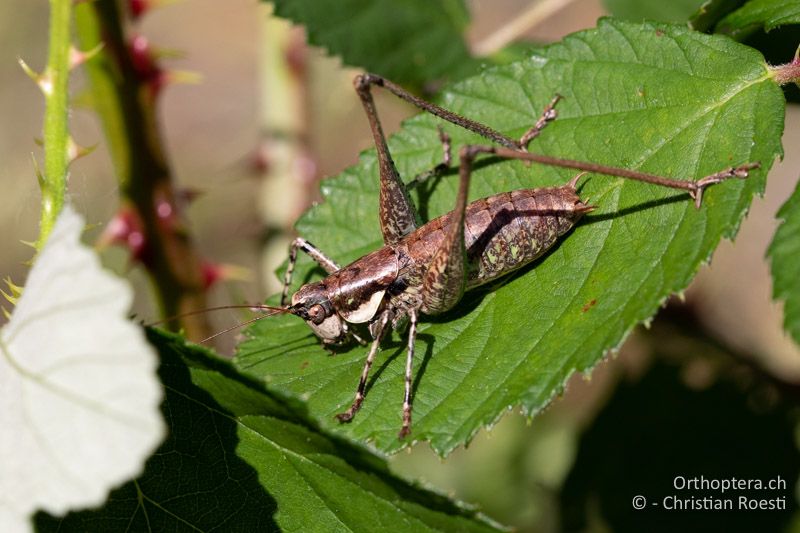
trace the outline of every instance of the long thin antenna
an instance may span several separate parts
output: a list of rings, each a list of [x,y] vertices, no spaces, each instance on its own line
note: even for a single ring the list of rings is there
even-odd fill
[[[244,322],[225,329],[214,334],[206,338],[199,341],[198,344],[204,344],[209,341],[217,337],[234,330],[239,328],[269,317],[282,313],[289,312],[285,309],[281,308],[274,308],[274,311],[254,318]]]
[[[229,305],[213,307],[203,309],[184,313],[165,318],[151,323],[145,324],[145,326],[150,327],[160,325],[181,318],[213,311],[231,309],[243,309],[256,310],[275,311],[265,316],[272,316],[281,313],[288,313],[292,312],[288,308],[269,306],[261,304],[244,304],[242,305]]]

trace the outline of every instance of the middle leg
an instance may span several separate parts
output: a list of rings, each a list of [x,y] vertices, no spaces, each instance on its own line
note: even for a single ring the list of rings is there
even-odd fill
[[[409,324],[407,354],[405,373],[405,386],[403,408],[403,418],[402,427],[399,433],[399,438],[403,440],[411,431],[412,405],[412,388],[413,366],[413,361],[415,350],[416,332],[418,319],[416,310],[412,309],[409,312]]]

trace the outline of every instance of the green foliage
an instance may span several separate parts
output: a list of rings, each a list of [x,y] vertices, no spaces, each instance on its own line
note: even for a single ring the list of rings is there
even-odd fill
[[[633,326],[651,317],[668,295],[683,290],[722,237],[732,237],[754,194],[763,191],[765,173],[780,150],[784,103],[780,88],[769,77],[761,54],[728,39],[699,34],[681,26],[628,23],[606,19],[597,28],[575,34],[540,51],[526,61],[490,69],[451,88],[440,98],[445,106],[515,137],[524,133],[555,93],[564,95],[559,117],[529,148],[542,153],[638,169],[670,176],[697,178],[737,163],[760,160],[764,168],[746,181],[729,182],[709,190],[702,209],[696,210],[686,194],[620,179],[594,176],[584,180],[580,193],[599,207],[547,256],[497,286],[469,293],[454,311],[421,323],[417,342],[413,438],[427,440],[441,455],[470,440],[480,427],[494,423],[508,408],[521,404],[525,413],[535,414],[563,390],[565,381],[574,371],[588,371],[608,352],[619,345]],[[240,346],[236,364],[272,386],[307,400],[310,415],[322,425],[359,440],[371,440],[381,450],[395,451],[405,444],[397,439],[403,390],[404,344],[397,334],[387,343],[374,368],[364,406],[352,423],[339,427],[332,417],[350,404],[366,352],[361,346],[330,357],[302,321],[290,315],[261,321],[249,330],[251,339]],[[323,183],[324,203],[310,210],[297,224],[298,231],[343,265],[382,245],[377,217],[378,171],[375,153],[364,152],[358,165]],[[567,170],[488,160],[481,161],[473,177],[472,199],[511,189],[564,184],[573,174]],[[420,115],[408,121],[389,144],[401,174],[407,178],[434,166],[442,156],[434,117]],[[454,172],[415,194],[424,219],[452,210],[457,182]],[[444,125],[455,146],[485,141],[452,125]],[[311,280],[309,261],[301,263],[297,280]]]
[[[689,26],[693,29],[704,32],[712,32],[716,24],[726,15],[741,6],[745,0],[706,0],[700,7],[689,19]]]
[[[36,517],[39,530],[97,531],[101,530],[158,531],[198,530],[255,531],[458,531],[487,531],[495,528],[476,514],[438,495],[411,485],[390,474],[383,460],[362,449],[322,433],[305,417],[302,406],[239,374],[230,364],[202,348],[189,346],[180,337],[151,330],[148,339],[159,349],[161,361],[160,375],[167,392],[162,409],[170,429],[170,437],[148,461],[143,476],[114,491],[102,509],[73,513],[61,520],[41,513]]]
[[[683,22],[696,12],[704,2],[703,0],[676,0],[665,2],[660,0],[643,2],[639,0],[604,0],[605,6],[612,15],[627,20],[638,22],[648,19],[664,22]]]
[[[751,0],[739,9],[728,15],[720,21],[715,31],[732,35],[747,34],[755,30],[762,29],[767,32],[784,25],[795,24],[800,24],[800,0]]]
[[[305,26],[309,43],[326,48],[331,54],[340,56],[345,64],[355,66],[386,76],[395,81],[419,87],[428,82],[459,71],[472,62],[463,35],[468,22],[468,14],[462,0],[408,0],[401,2],[389,0],[273,0],[275,14]]]
[[[779,211],[777,217],[782,220],[768,251],[768,255],[771,261],[771,269],[773,280],[773,291],[774,299],[784,300],[784,327],[793,337],[800,344],[800,263],[798,259],[800,255],[800,184]]]
[[[660,360],[635,384],[622,384],[582,437],[575,463],[562,489],[561,524],[564,531],[596,531],[601,523],[609,531],[646,531],[650,532],[705,531],[745,532],[760,531],[792,531],[790,524],[796,523],[797,502],[794,487],[800,468],[800,461],[795,442],[796,404],[789,395],[781,394],[751,370],[731,364],[731,359],[713,362],[697,355],[714,350],[694,344],[704,352],[690,352],[697,367],[705,366],[712,382],[707,386],[688,388],[682,377],[691,374],[691,368],[680,368]],[[731,499],[734,510],[738,508],[740,495],[751,499],[783,499],[785,508],[765,511],[740,511],[664,510],[664,498],[669,496],[681,499],[696,498],[700,504],[704,498]],[[689,480],[703,476],[708,480],[738,479],[767,481],[783,479],[786,487],[772,490],[675,490],[673,483],[677,475]],[[640,510],[632,509],[631,500],[635,494],[647,497],[647,508]],[[661,339],[674,344],[675,336]],[[748,459],[741,459],[745,449]]]

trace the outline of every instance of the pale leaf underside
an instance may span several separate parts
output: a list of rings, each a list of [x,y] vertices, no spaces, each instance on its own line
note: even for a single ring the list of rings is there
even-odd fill
[[[157,361],[140,328],[126,317],[133,295],[127,283],[104,271],[94,253],[78,241],[85,225],[82,219],[66,204],[42,252],[37,257],[22,294],[8,324],[0,331],[0,407],[3,423],[0,441],[0,524],[14,523],[40,509],[56,514],[100,504],[113,486],[140,473],[145,460],[164,436],[164,427],[158,407],[163,393],[155,373]]]

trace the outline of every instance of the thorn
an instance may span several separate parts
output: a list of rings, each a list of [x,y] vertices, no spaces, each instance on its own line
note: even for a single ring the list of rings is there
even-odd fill
[[[30,247],[34,249],[36,249],[36,243],[32,241],[20,240],[19,242]]]
[[[6,293],[3,289],[0,289],[0,293],[12,306],[16,306],[17,302],[18,299],[10,294]]]
[[[70,47],[70,58],[69,62],[70,64],[69,68],[72,70],[85,63],[97,56],[104,47],[104,43],[100,42],[93,48],[87,51],[82,51],[73,46]]]
[[[42,190],[47,186],[46,181],[44,176],[41,171],[37,161],[34,154],[31,152],[31,159],[35,174],[39,185]]]
[[[17,298],[22,295],[22,287],[14,284],[9,275],[4,280],[9,290],[14,297]]]
[[[3,314],[7,321],[11,319],[11,314],[4,306],[2,309]]]
[[[18,57],[18,62],[23,70],[37,85],[45,96],[50,96],[52,93],[52,81],[46,69],[42,73],[38,73],[29,67],[21,57]]]
[[[69,164],[80,158],[89,154],[94,151],[97,146],[96,144],[88,147],[80,146],[82,145],[77,144],[71,136],[68,136],[67,143],[67,152],[68,160]]]
[[[164,73],[164,78],[161,83],[195,85],[200,84],[203,80],[203,75],[195,71],[183,70],[169,70]]]
[[[53,86],[52,79],[47,68],[40,76],[38,83],[38,85],[43,94],[47,97],[51,96],[53,92]]]
[[[27,64],[20,56],[17,59],[20,66],[26,74],[31,79],[38,84],[40,78],[40,74],[36,72],[30,67]]]
[[[158,64],[158,59],[170,52],[160,52],[154,49],[144,35],[134,35],[129,44],[131,58],[134,68],[140,80],[150,86],[151,96],[155,97],[159,94],[162,88],[168,84],[196,84],[203,80],[199,73],[179,70],[165,70]]]
[[[178,49],[170,48],[153,48],[151,51],[152,57],[157,60],[168,59],[185,59],[187,56],[186,52]]]

